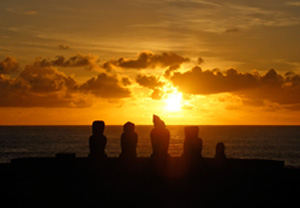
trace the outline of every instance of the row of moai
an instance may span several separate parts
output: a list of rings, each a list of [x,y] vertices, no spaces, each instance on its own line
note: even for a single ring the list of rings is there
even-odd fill
[[[170,139],[170,135],[169,131],[166,127],[165,123],[157,116],[153,114],[153,120],[154,128],[150,131],[150,136],[152,148],[152,158],[165,159],[169,157],[168,152],[169,145]],[[184,140],[183,157],[187,159],[192,160],[196,158],[202,158],[202,148],[203,144],[202,139],[198,137],[199,129],[197,126],[188,126],[184,128],[185,137]],[[105,124],[103,121],[94,121],[92,125],[92,130],[93,134],[89,137],[90,158],[101,158],[106,157],[105,150],[107,139],[104,134]],[[127,122],[123,127],[123,132],[120,139],[121,147],[121,151],[120,158],[136,158],[137,154],[136,150],[138,141],[138,136],[135,130],[135,126],[132,122]],[[226,159],[225,152],[225,145],[221,142],[216,145],[216,150],[215,159],[222,160]]]

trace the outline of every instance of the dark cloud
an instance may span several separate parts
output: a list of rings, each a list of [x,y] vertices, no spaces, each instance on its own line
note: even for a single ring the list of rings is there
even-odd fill
[[[295,109],[300,103],[300,76],[293,73],[288,73],[288,76],[282,77],[284,76],[278,74],[274,69],[269,70],[266,74],[262,76],[257,73],[249,74],[251,73],[242,73],[234,69],[230,69],[223,73],[216,70],[208,70],[204,71],[199,67],[195,67],[192,69],[184,73],[175,72],[171,79],[174,85],[178,87],[180,91],[190,94],[214,94],[226,92],[238,95],[243,98],[247,102],[259,103],[263,100],[268,100],[272,102],[280,104],[283,107],[287,106],[291,109]]]
[[[109,63],[113,61],[108,62],[110,61],[106,62],[102,65],[102,68],[109,72],[112,71],[113,67],[113,64]]]
[[[14,81],[14,80],[10,78],[5,77],[4,75],[0,74],[0,97],[2,97],[7,94],[7,90],[8,92],[12,87],[13,89]]]
[[[80,91],[92,93],[94,95],[98,97],[109,98],[121,98],[130,97],[131,93],[128,89],[120,86],[119,81],[115,76],[109,76],[105,73],[101,73],[96,77],[94,77],[90,79],[85,83],[79,87]]]
[[[124,86],[128,86],[132,84],[129,78],[125,77],[123,77],[121,81],[123,85]]]
[[[254,75],[247,73],[243,73],[245,74],[240,73],[236,70],[232,69],[227,70],[224,74],[219,71],[212,71],[208,70],[204,71],[199,67],[197,66],[186,72],[185,73],[175,72],[171,79],[174,85],[179,87],[180,91],[190,94],[213,94],[225,92],[230,92],[239,90],[251,87],[256,84],[257,79]]]
[[[198,65],[199,65],[203,63],[204,63],[204,61],[202,57],[200,57],[197,59]]]
[[[117,60],[111,60],[107,62],[104,63],[102,67],[107,70],[111,70],[112,66],[114,66],[119,67],[124,69],[128,68],[133,69],[137,69],[137,70],[146,68],[167,67],[184,63],[189,61],[189,59],[176,54],[171,52],[159,54],[155,54],[150,52],[144,52],[140,53],[137,59],[129,59],[121,58]]]
[[[58,71],[53,67],[41,67],[33,65],[27,65],[17,78],[10,78],[0,77],[0,106],[11,107],[85,107],[89,105],[84,99],[78,98],[74,95],[74,90],[77,83],[73,78],[67,76],[63,73]]]
[[[65,45],[61,44],[57,46],[59,47],[58,48],[62,50],[66,50],[70,49],[70,46],[69,45]]]
[[[147,76],[148,75],[139,75],[141,74],[137,75],[136,80],[139,85],[149,88],[149,89],[153,89],[159,87],[161,87],[165,84],[162,82],[158,81],[158,80],[155,76],[151,75]]]
[[[26,66],[24,70],[20,73],[19,78],[23,80],[30,86],[30,90],[33,92],[40,93],[50,93],[59,91],[64,90],[69,90],[67,91],[73,90],[76,85],[76,81],[72,78],[68,76],[67,76],[62,72],[58,71],[53,67],[41,67],[33,65],[28,65],[30,66]]]
[[[270,70],[267,74],[262,77],[261,78],[261,82],[259,88],[251,90],[252,91],[247,92],[254,98],[266,99],[283,105],[289,105],[290,108],[293,108],[294,105],[300,104],[300,76],[296,74],[292,76],[286,77],[285,78],[278,74],[277,74],[275,70]]]
[[[0,62],[0,74],[8,74],[12,73],[17,72],[19,68],[19,63],[13,58],[8,56],[1,61]]]
[[[165,71],[164,75],[166,78],[170,77],[171,73],[177,70],[178,68],[179,70],[180,65],[179,64],[175,64],[171,66]]]
[[[163,95],[163,92],[159,88],[163,86],[164,86],[165,83],[158,80],[158,78],[152,75],[144,75],[139,74],[136,78],[136,82],[140,85],[149,89],[153,90],[151,94],[151,98],[155,100],[159,100],[162,99]]]
[[[236,28],[228,28],[230,29],[226,29],[225,32],[226,33],[233,33],[240,32],[240,29]]]
[[[37,60],[34,64],[42,67],[52,66],[65,67],[87,67],[87,69],[91,69],[97,65],[99,61],[99,59],[97,56],[91,55],[84,55],[78,54],[74,56],[73,56],[68,59],[67,59],[63,56],[56,56],[56,58],[52,59],[45,59]]]
[[[5,107],[87,107],[92,105],[93,103],[88,102],[89,97],[84,94],[90,93],[96,96],[106,98],[121,98],[130,96],[130,91],[126,88],[120,86],[119,81],[115,76],[109,76],[103,73],[94,78],[89,79],[86,83],[80,84],[71,77],[60,71],[58,71],[56,67],[44,65],[44,66],[33,63],[35,64],[25,66],[16,78],[7,77],[3,74],[0,74],[0,106]],[[122,82],[126,82],[125,78]],[[129,80],[127,80],[128,85]],[[8,61],[3,62],[7,63]]]

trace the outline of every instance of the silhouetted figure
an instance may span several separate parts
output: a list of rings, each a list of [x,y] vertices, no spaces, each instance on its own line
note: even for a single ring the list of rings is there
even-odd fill
[[[192,159],[198,159],[202,157],[202,139],[198,137],[199,129],[197,126],[189,126],[184,128],[185,135],[184,146],[184,151],[183,156],[187,159],[191,160]]]
[[[152,129],[150,135],[152,147],[153,152],[152,157],[157,158],[166,159],[168,155],[168,150],[170,137],[170,133],[169,132],[166,128],[165,124],[158,116],[154,115],[153,114],[153,119],[154,129]]]
[[[221,142],[216,145],[216,150],[215,159],[221,161],[226,159],[225,152],[225,147],[224,143]]]
[[[127,158],[136,158],[137,155],[136,150],[138,140],[138,136],[136,132],[133,130],[135,130],[135,126],[133,123],[129,122],[127,122],[123,127],[124,132],[122,133],[121,138],[121,151],[120,157]]]
[[[106,157],[106,155],[104,151],[106,146],[107,140],[107,139],[103,134],[105,126],[105,123],[102,121],[94,121],[92,125],[92,130],[93,134],[89,139],[89,144],[90,152],[89,156],[90,158],[99,159],[105,157]]]

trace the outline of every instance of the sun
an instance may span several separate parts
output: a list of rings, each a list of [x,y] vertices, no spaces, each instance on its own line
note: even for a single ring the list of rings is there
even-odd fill
[[[180,92],[174,91],[172,93],[168,94],[167,98],[165,100],[166,106],[166,110],[174,112],[174,111],[178,111],[181,110],[182,102],[182,94]]]

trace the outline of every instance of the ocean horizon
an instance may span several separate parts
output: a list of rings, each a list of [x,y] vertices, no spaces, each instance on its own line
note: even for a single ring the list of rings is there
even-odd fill
[[[215,153],[215,147],[218,142],[223,142],[225,145],[225,153],[228,158],[253,159],[265,159],[285,161],[285,165],[300,168],[300,126],[296,125],[202,125],[198,125],[199,129],[199,136],[203,141],[202,157],[214,157]],[[22,125],[16,126],[0,126],[0,163],[8,163],[11,159],[29,157],[55,157],[55,153],[75,153],[77,157],[87,157],[89,152],[88,141],[91,131],[91,125],[36,125],[32,126]],[[107,138],[106,154],[110,157],[118,157],[121,152],[120,141],[120,137],[123,131],[123,125],[107,125],[104,132]],[[167,125],[171,135],[169,149],[169,154],[174,157],[181,156],[183,152],[184,130],[185,125]],[[152,125],[136,125],[135,129],[139,137],[137,148],[137,153],[139,157],[149,157],[152,152],[150,140],[150,132],[153,127]]]

